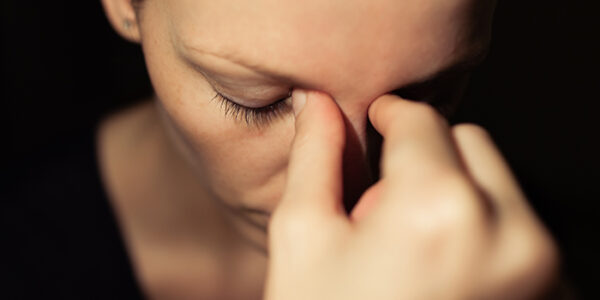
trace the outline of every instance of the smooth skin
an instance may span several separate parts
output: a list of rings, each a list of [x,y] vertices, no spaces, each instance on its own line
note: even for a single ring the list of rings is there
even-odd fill
[[[464,125],[452,130],[430,107],[413,108],[391,93],[429,80],[448,70],[458,71],[440,86],[461,90],[454,80],[468,76],[470,68],[482,59],[489,45],[494,0],[303,0],[142,0],[101,0],[112,27],[127,40],[140,44],[156,95],[149,101],[110,116],[101,124],[98,137],[99,158],[103,179],[140,286],[149,299],[262,299],[265,292],[271,299],[292,299],[313,291],[307,298],[331,297],[345,299],[348,286],[361,290],[351,295],[377,299],[367,289],[385,296],[414,295],[417,300],[423,290],[446,293],[454,284],[456,297],[480,293],[516,292],[525,296],[534,294],[552,274],[556,262],[554,245],[526,204],[507,168],[500,158],[486,159],[490,142],[481,131]],[[214,96],[219,92],[248,107],[266,107],[283,98],[288,108],[267,123],[248,123],[227,111],[227,105]],[[370,122],[384,137],[383,179],[375,183],[373,161],[382,146],[370,129]],[[298,102],[286,97],[291,89],[312,91],[297,121],[290,107]],[[340,198],[361,199],[349,218],[341,216]],[[305,266],[305,272],[289,273],[293,261]],[[491,166],[470,172],[469,159],[482,161],[472,165]],[[481,271],[491,260],[499,265]],[[442,92],[434,84],[426,92]]]
[[[541,294],[555,272],[557,254],[553,240],[532,211],[505,161],[484,129],[474,124],[462,124],[451,127],[431,106],[386,95],[375,100],[369,109],[369,119],[385,139],[381,179],[365,193],[349,218],[341,207],[342,185],[340,178],[344,140],[343,119],[334,101],[326,94],[313,91],[295,91],[296,132],[291,155],[288,182],[284,196],[271,221],[269,275],[266,287],[266,299],[533,299]]]

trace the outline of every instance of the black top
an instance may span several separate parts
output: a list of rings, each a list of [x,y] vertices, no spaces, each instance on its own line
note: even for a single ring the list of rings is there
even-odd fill
[[[3,203],[1,215],[3,243],[8,253],[2,255],[2,268],[9,280],[2,280],[8,287],[0,289],[0,298],[5,299],[141,299],[142,295],[136,281],[112,210],[101,182],[96,155],[95,130],[88,130],[78,137],[58,142],[34,155],[28,155],[26,162],[13,162],[13,166],[3,170],[2,187],[0,194]]]

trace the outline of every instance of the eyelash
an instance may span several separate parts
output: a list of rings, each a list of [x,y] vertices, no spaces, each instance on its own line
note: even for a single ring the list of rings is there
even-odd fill
[[[248,107],[235,102],[235,101],[220,93],[215,91],[215,95],[210,101],[217,100],[221,108],[224,112],[225,116],[233,118],[236,121],[244,121],[248,126],[252,125],[257,126],[265,126],[278,119],[286,115],[292,111],[291,103],[287,100],[291,99],[291,89],[287,97],[278,100],[266,106],[260,107]]]

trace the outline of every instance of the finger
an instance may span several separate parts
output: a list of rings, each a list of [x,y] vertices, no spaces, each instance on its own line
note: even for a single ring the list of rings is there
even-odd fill
[[[342,116],[336,104],[331,97],[323,93],[312,91],[294,90],[292,100],[296,116],[295,127],[296,132],[293,142],[290,157],[286,190],[280,206],[285,207],[290,211],[299,211],[303,212],[333,214],[343,213],[343,208],[341,203],[342,193],[342,157],[345,140],[345,130]]]
[[[473,284],[478,287],[476,299],[541,299],[542,294],[556,278],[559,267],[559,251],[551,235],[543,226],[539,220],[532,215],[514,213],[504,218],[506,222],[500,222],[490,255],[482,267],[478,281]]]
[[[482,127],[472,124],[460,124],[452,127],[452,134],[465,166],[471,178],[480,189],[485,194],[497,213],[498,219],[497,235],[493,254],[487,274],[481,277],[482,298],[489,299],[493,295],[499,299],[535,299],[536,294],[542,291],[547,284],[551,282],[556,271],[558,260],[558,254],[556,246],[551,236],[537,218],[529,205],[509,167],[488,133]]]
[[[375,210],[360,222],[367,223],[383,223],[394,232],[399,230],[419,240],[439,241],[440,236],[447,238],[454,235],[447,232],[462,232],[459,236],[468,239],[482,234],[485,222],[485,207],[481,201],[477,190],[470,181],[457,152],[446,120],[432,107],[427,104],[409,101],[389,94],[376,99],[369,109],[369,118],[374,127],[384,137],[382,159],[382,181],[386,182]],[[472,242],[453,238],[451,244],[458,244],[468,245]]]
[[[375,128],[384,138],[382,161],[382,177],[391,176],[396,178],[395,182],[404,182],[403,186],[413,187],[420,190],[424,185],[442,176],[462,174],[463,170],[449,131],[449,127],[445,119],[437,113],[435,109],[427,104],[408,101],[392,95],[385,95],[374,101],[369,110],[369,118]],[[411,185],[418,182],[417,186]]]
[[[455,143],[465,167],[471,178],[492,203],[494,209],[499,209],[501,212],[525,204],[525,197],[522,192],[508,165],[505,161],[489,135],[485,130],[479,126],[472,124],[460,124],[452,127],[452,133]]]

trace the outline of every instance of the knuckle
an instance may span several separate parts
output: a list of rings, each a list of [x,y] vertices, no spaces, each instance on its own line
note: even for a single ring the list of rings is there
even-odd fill
[[[446,119],[442,117],[436,109],[432,106],[428,104],[419,102],[410,102],[411,107],[410,114],[412,119],[418,120],[422,120],[425,122],[432,122],[437,125],[441,124],[442,125],[447,125]]]
[[[466,179],[456,176],[448,178],[447,177],[439,182],[423,196],[423,200],[416,201],[412,208],[407,211],[407,221],[413,232],[423,237],[437,239],[441,237],[450,237],[452,233],[470,229],[480,225],[484,217],[478,203],[477,195]]]

